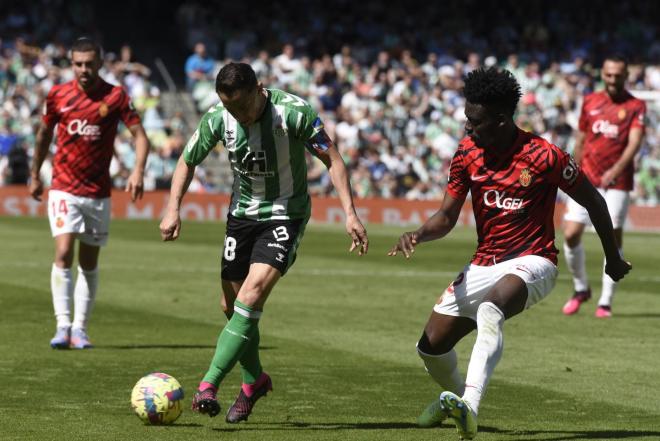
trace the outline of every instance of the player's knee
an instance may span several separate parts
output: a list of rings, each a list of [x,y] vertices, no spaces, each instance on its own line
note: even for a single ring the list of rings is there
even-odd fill
[[[54,262],[58,267],[63,268],[71,268],[73,261],[73,250],[69,250],[62,248],[57,248],[55,254]]]
[[[449,352],[455,346],[451,342],[444,340],[440,334],[427,327],[423,333],[417,344],[418,353],[421,353],[431,355],[440,355]]]
[[[569,228],[564,230],[564,239],[567,245],[571,248],[573,248],[579,245],[581,240],[581,232],[578,230]]]

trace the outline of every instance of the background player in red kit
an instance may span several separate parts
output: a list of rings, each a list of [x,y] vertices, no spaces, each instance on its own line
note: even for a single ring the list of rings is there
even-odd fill
[[[471,192],[478,237],[478,247],[472,259],[438,299],[417,346],[429,374],[444,390],[437,401],[430,404],[417,421],[421,426],[433,426],[450,416],[455,422],[461,438],[471,439],[477,434],[477,415],[480,402],[490,377],[502,354],[504,321],[543,299],[554,286],[557,273],[557,250],[554,245],[553,215],[557,189],[561,188],[586,208],[600,237],[607,260],[606,271],[615,280],[622,278],[632,267],[619,255],[605,200],[584,176],[568,154],[538,136],[520,130],[512,119],[520,94],[520,87],[510,72],[493,69],[472,71],[465,80],[466,114],[466,136],[461,142],[452,160],[448,187],[440,210],[416,231],[404,233],[388,254],[393,257],[400,252],[409,259],[418,244],[443,237],[454,227],[468,192]],[[456,343],[476,327],[477,337],[464,381],[457,368]]]
[[[612,56],[605,59],[601,74],[606,90],[586,95],[582,108],[574,152],[575,159],[591,182],[606,199],[619,250],[622,251],[622,232],[627,212],[630,192],[633,188],[634,158],[641,145],[644,129],[645,103],[633,97],[624,87],[627,76],[626,60],[618,56]],[[581,240],[585,225],[589,223],[589,218],[584,208],[574,201],[569,199],[564,219],[564,248],[567,265],[573,276],[575,293],[563,307],[564,314],[571,315],[577,313],[582,303],[592,297],[586,272],[585,253]],[[603,272],[601,293],[595,317],[606,318],[611,316],[611,303],[617,283]]]
[[[149,143],[144,130],[126,92],[120,87],[113,86],[101,79],[98,73],[102,64],[100,47],[88,38],[81,38],[74,43],[70,53],[75,79],[67,83],[54,86],[48,94],[41,124],[36,135],[36,145],[29,189],[34,199],[41,200],[43,186],[40,176],[40,168],[47,154],[54,130],[57,125],[57,148],[53,162],[53,178],[48,197],[48,212],[52,234],[55,239],[55,259],[51,274],[51,286],[57,329],[51,343],[52,348],[73,348],[82,349],[92,347],[86,332],[87,322],[93,306],[98,284],[97,262],[100,248],[107,242],[110,213],[111,180],[109,168],[114,150],[114,141],[119,121],[123,121],[135,138],[136,152],[136,165],[125,186],[134,201],[143,195],[143,173],[149,149]],[[79,239],[78,274],[74,289],[71,271],[76,237]],[[70,302],[73,292],[75,317],[71,323]]]

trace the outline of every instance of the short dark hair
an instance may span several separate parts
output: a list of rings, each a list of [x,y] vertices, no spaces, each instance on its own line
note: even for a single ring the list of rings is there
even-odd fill
[[[230,95],[237,91],[250,91],[257,87],[257,80],[255,72],[249,64],[243,63],[230,62],[221,69],[217,75],[215,84],[216,92]]]
[[[607,54],[603,60],[603,64],[607,61],[611,61],[623,63],[625,68],[627,68],[628,64],[628,60],[627,59],[623,54],[617,53],[613,53],[611,54]]]
[[[103,51],[100,45],[90,38],[88,37],[79,37],[72,45],[70,51],[70,58],[73,52],[94,52],[99,59],[103,59]]]
[[[474,104],[479,104],[487,106],[493,106],[501,109],[512,116],[514,113],[519,100],[522,95],[520,86],[512,73],[508,70],[491,67],[487,69],[482,68],[476,69],[470,72],[465,79],[464,91],[464,95],[467,101]]]

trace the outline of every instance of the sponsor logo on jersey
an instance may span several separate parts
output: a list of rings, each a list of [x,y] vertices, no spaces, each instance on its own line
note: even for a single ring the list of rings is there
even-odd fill
[[[484,193],[484,202],[487,206],[492,207],[496,207],[501,209],[510,210],[514,210],[521,209],[524,202],[522,198],[516,198],[508,197],[505,192],[501,193],[496,190],[489,190]]]
[[[227,143],[229,143],[233,141],[235,139],[233,130],[226,130],[225,133],[225,139]]]
[[[601,134],[607,138],[616,138],[619,133],[619,129],[618,125],[610,123],[609,121],[600,119],[595,121],[592,126],[592,132],[595,134]]]
[[[267,245],[267,247],[271,247],[280,249],[286,252],[289,250],[284,246],[282,244],[278,243],[269,242]]]
[[[530,184],[532,180],[532,176],[530,172],[529,168],[525,168],[520,172],[519,183],[524,187],[528,187]]]
[[[485,174],[480,175],[474,174],[470,176],[470,177],[472,181],[480,181],[485,179],[489,176]]]
[[[99,114],[101,117],[105,117],[108,114],[109,110],[108,106],[105,102],[101,102],[101,103],[98,110]]]
[[[76,134],[81,136],[97,138],[101,136],[101,131],[100,126],[91,124],[89,124],[87,120],[73,119],[67,126],[67,132],[71,135],[76,135]]]

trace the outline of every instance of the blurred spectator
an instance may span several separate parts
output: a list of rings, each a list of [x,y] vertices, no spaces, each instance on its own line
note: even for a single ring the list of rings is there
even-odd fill
[[[214,80],[213,75],[216,63],[214,59],[207,54],[205,42],[197,42],[194,47],[194,53],[187,58],[185,65],[186,78],[188,90],[192,91],[198,82]]]

